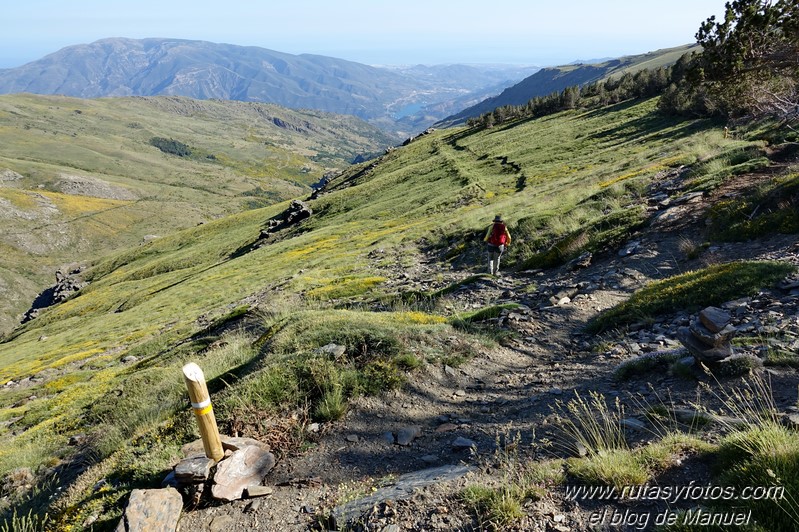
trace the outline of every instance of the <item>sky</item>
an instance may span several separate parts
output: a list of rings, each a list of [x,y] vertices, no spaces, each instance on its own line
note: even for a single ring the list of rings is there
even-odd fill
[[[127,1],[105,0],[5,0],[0,11],[0,69],[20,66],[70,45],[83,44],[110,37],[144,38],[153,37],[189,39],[258,47],[294,54],[313,53],[374,65],[442,64],[447,63],[499,63],[549,66],[584,60],[631,55],[695,42],[694,36],[701,22],[714,14],[717,18],[724,12],[724,0],[468,0],[139,0]]]

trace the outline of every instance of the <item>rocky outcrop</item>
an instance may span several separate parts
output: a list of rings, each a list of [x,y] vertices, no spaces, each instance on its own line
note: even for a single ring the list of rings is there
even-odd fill
[[[79,268],[74,268],[65,273],[61,270],[55,271],[56,283],[39,294],[31,305],[31,307],[24,315],[21,322],[23,324],[37,317],[41,310],[64,301],[89,284],[78,277],[82,270]]]
[[[310,217],[314,213],[308,205],[301,201],[297,200],[293,200],[290,204],[288,208],[279,215],[269,220],[266,228],[261,231],[260,237],[264,238],[271,234],[296,224]]]

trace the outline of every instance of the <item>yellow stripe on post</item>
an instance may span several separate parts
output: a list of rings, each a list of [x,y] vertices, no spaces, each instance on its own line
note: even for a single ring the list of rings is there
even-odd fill
[[[224,453],[203,372],[196,363],[188,363],[183,368],[183,373],[188,392],[199,428],[206,456],[218,462],[223,458]]]

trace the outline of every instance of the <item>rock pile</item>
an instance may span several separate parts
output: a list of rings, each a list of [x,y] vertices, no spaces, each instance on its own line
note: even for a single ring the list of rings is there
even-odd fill
[[[716,307],[707,307],[700,312],[698,316],[693,319],[688,327],[680,327],[677,331],[677,338],[695,358],[699,362],[714,364],[728,358],[733,354],[731,339],[737,332],[737,328],[730,323],[731,315],[725,311]]]
[[[298,200],[293,200],[287,209],[277,216],[269,220],[266,228],[261,231],[260,237],[263,238],[271,234],[298,223],[303,220],[310,217],[313,212],[311,208],[303,202]]]
[[[187,457],[180,461],[163,481],[161,490],[134,490],[126,508],[125,513],[117,528],[118,531],[131,530],[175,531],[184,503],[197,503],[204,492],[217,500],[227,502],[242,499],[245,495],[251,498],[271,494],[271,489],[264,489],[263,481],[275,465],[275,459],[268,445],[250,438],[222,437],[222,445],[225,452],[224,458],[215,464],[213,459],[205,457],[201,439],[184,446],[183,451]]]

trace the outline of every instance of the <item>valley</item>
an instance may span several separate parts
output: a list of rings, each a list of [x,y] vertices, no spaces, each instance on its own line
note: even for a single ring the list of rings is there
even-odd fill
[[[477,527],[514,514],[484,514],[472,496],[522,489],[520,516],[510,521],[522,529],[582,528],[596,508],[579,509],[562,494],[562,484],[592,463],[592,450],[568,459],[571,444],[551,409],[590,392],[621,399],[641,428],[629,432],[632,458],[643,442],[654,449],[663,436],[637,401],[660,401],[645,390],[654,381],[679,408],[694,405],[695,393],[714,380],[698,366],[683,374],[664,372],[681,352],[675,329],[704,306],[737,304],[753,327],[736,349],[766,361],[780,415],[796,405],[795,298],[787,288],[796,271],[795,236],[766,231],[751,244],[728,243],[720,229],[738,226],[744,207],[718,211],[717,202],[760,202],[760,216],[790,220],[796,193],[796,152],[791,142],[771,145],[741,132],[731,139],[712,121],[658,115],[656,98],[622,103],[599,111],[571,111],[496,127],[435,131],[332,177],[314,199],[302,198],[313,214],[295,225],[281,225],[287,202],[226,216],[93,261],[82,274],[89,287],[9,334],[0,345],[4,437],[12,442],[0,457],[3,471],[29,470],[67,487],[55,505],[58,521],[112,528],[120,518],[126,494],[135,487],[157,487],[196,432],[179,379],[180,365],[195,360],[206,372],[222,432],[268,442],[279,463],[267,479],[273,494],[252,508],[253,500],[222,504],[204,499],[181,519],[184,527],[302,529],[341,511],[346,502],[405,473],[448,464],[468,464],[472,472],[451,484],[434,482],[402,502],[380,502],[362,521],[375,531],[399,523],[418,529]],[[679,302],[614,318],[612,329],[591,333],[585,328],[657,279],[682,286],[681,275],[708,271],[708,297],[682,291]],[[688,432],[645,474],[683,484],[679,463],[708,464],[715,451],[702,442],[719,434],[712,426],[705,432]],[[499,211],[515,236],[500,279],[486,275],[481,238],[487,224]],[[765,269],[731,299],[716,300],[713,287],[729,284],[713,266],[726,263]],[[615,376],[621,365],[660,350],[669,355],[624,381]],[[383,435],[412,427],[414,436],[408,446],[386,441]],[[768,156],[771,163],[737,175],[736,165]],[[343,345],[343,357],[329,358],[321,347]],[[587,253],[590,259],[582,268],[568,265]],[[465,448],[452,447],[458,437],[470,442]]]
[[[66,49],[0,77],[0,90],[77,90],[76,96],[7,94],[0,101],[0,530],[264,530],[463,531],[705,530],[704,525],[787,532],[799,527],[799,148],[796,65],[780,58],[796,56],[794,4],[758,3],[767,17],[728,3],[725,24],[708,19],[697,34],[701,55],[686,47],[529,73],[514,68],[454,65],[377,68],[329,58],[174,39],[109,39]],[[497,274],[488,273],[485,232],[498,216],[512,235]],[[202,370],[210,400],[187,396],[186,381],[199,379],[194,363]],[[761,40],[748,38],[749,24],[782,25]],[[76,54],[109,59],[61,70]],[[215,423],[223,436],[217,445],[199,430]]]

